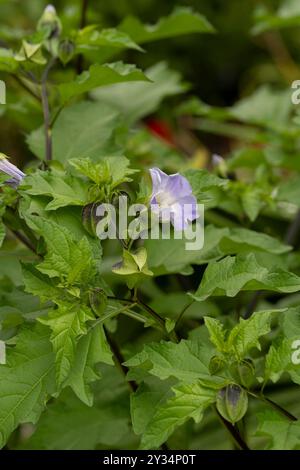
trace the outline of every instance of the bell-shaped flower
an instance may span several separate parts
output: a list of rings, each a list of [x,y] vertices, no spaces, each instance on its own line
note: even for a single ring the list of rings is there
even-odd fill
[[[12,178],[7,181],[7,183],[14,187],[17,187],[21,182],[25,175],[18,167],[11,163],[9,161],[4,154],[0,153],[0,171],[1,171],[11,177]]]
[[[171,223],[176,231],[182,231],[194,220],[198,217],[197,205],[197,201],[194,195],[193,195],[191,186],[186,178],[177,173],[176,174],[168,175],[158,168],[152,168],[150,171],[153,185],[151,199],[150,201],[151,209],[159,218],[160,222],[171,222]]]

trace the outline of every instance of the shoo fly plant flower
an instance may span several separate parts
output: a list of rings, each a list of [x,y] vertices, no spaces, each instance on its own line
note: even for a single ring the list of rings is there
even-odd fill
[[[151,206],[151,210],[158,215],[159,219],[163,222],[171,222],[175,230],[182,231],[194,220],[198,217],[197,204],[196,197],[193,195],[191,186],[188,180],[178,173],[170,175],[168,175],[158,168],[152,168],[150,171],[153,186],[150,204]]]
[[[0,171],[5,174],[11,177],[7,181],[7,183],[15,187],[17,187],[21,182],[25,175],[18,167],[13,164],[9,162],[8,158],[2,153],[0,153]]]
[[[237,68],[235,43],[217,32],[201,13],[182,6],[183,1],[99,2],[61,0],[43,10],[35,26],[37,11],[21,2],[1,2],[0,75],[7,88],[7,105],[0,105],[0,167],[0,447],[11,451],[1,453],[1,463],[12,450],[97,450],[97,460],[103,448],[115,451],[146,449],[163,451],[164,459],[155,463],[180,463],[171,459],[188,456],[191,449],[300,449],[299,361],[294,359],[300,343],[300,219],[299,110],[294,110],[286,84],[300,65],[285,68],[276,54],[277,41],[255,60],[256,44],[252,34],[267,33],[271,23],[256,14],[247,45],[246,28],[236,28],[235,34],[242,39]],[[204,8],[216,24],[226,30],[223,2],[188,2]],[[280,50],[294,43],[288,35],[288,24],[295,24],[294,17],[282,18],[274,6],[271,38],[275,28],[285,26],[285,35],[280,38]],[[166,16],[148,25],[164,3],[180,5]],[[231,26],[245,16],[239,9],[244,0],[230,13]],[[213,55],[201,52],[214,49],[220,73],[208,65]],[[152,42],[171,38],[169,47],[153,47]],[[251,49],[251,68],[242,56],[245,46]],[[186,96],[186,78],[192,83],[191,89],[200,96]],[[178,48],[184,52],[184,61],[167,60],[178,55]],[[231,103],[223,109],[206,103]],[[110,18],[120,18],[120,24],[107,24]],[[149,122],[169,131],[167,137]],[[239,70],[243,71],[241,81],[234,81]],[[132,16],[138,11],[148,22]],[[216,34],[213,41],[202,33]],[[297,61],[297,50],[288,55]],[[258,86],[270,76],[271,83]],[[134,57],[137,65],[125,62]],[[166,65],[174,62],[176,71]],[[180,43],[183,34],[191,35]]]

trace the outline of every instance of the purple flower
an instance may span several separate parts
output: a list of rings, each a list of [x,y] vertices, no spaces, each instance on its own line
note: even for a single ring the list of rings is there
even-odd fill
[[[5,155],[0,153],[0,171],[1,171],[11,177],[7,182],[8,183],[14,187],[17,187],[25,176],[25,174],[14,165],[8,161],[8,160]]]
[[[183,231],[188,225],[188,224],[198,217],[197,206],[197,200],[193,194],[190,184],[186,178],[177,173],[172,175],[167,175],[158,168],[150,169],[153,186],[150,203],[152,211],[158,215],[160,221],[165,222],[170,221],[177,231]]]

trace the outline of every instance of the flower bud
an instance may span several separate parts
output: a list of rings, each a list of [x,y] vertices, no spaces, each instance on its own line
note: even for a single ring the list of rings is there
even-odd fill
[[[15,188],[20,184],[22,180],[25,176],[25,174],[14,165],[10,163],[6,156],[2,153],[0,153],[0,171],[6,174],[12,178],[8,181],[9,184]]]
[[[37,26],[37,30],[40,31],[45,31],[47,34],[48,39],[51,39],[59,36],[62,30],[62,26],[59,18],[57,15],[55,7],[52,5],[48,5],[45,9],[41,17],[38,22]]]
[[[71,60],[74,54],[75,48],[75,46],[73,42],[68,39],[65,39],[59,43],[58,50],[58,56],[62,63],[65,65]]]
[[[97,224],[96,217],[96,212],[97,206],[95,203],[91,203],[83,207],[82,212],[82,222],[84,227],[90,235],[95,236],[96,234],[96,222]]]
[[[216,404],[218,412],[220,413],[222,417],[233,424],[242,419],[246,412],[248,407],[248,397],[247,392],[238,385],[234,384],[230,384],[219,391],[217,395],[217,399]]]
[[[222,370],[225,364],[224,360],[219,356],[213,356],[210,361],[209,366],[209,370],[212,375],[213,375]]]

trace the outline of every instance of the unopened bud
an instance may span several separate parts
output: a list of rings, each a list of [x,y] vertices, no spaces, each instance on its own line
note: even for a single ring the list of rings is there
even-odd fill
[[[62,26],[59,18],[57,15],[55,7],[52,5],[48,5],[45,9],[41,17],[38,22],[37,26],[37,30],[40,31],[46,30],[48,33],[47,35],[49,40],[50,39],[56,37],[58,37],[62,30]]]
[[[61,61],[64,65],[68,63],[72,58],[75,50],[75,46],[73,42],[68,39],[64,39],[66,40],[61,41],[58,47],[58,56]]]

